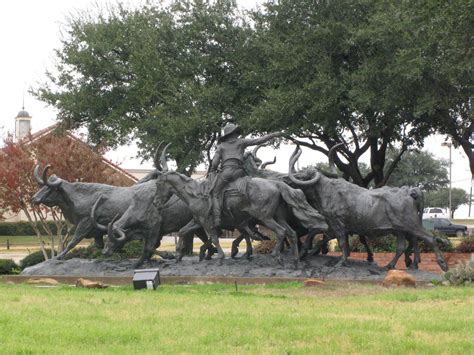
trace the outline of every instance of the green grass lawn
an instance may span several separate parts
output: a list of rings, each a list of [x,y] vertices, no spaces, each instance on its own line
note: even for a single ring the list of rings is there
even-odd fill
[[[0,285],[0,353],[214,353],[219,354],[250,353],[384,353],[423,353],[427,354],[444,353],[472,354],[474,347],[474,287],[452,288],[444,287],[409,289],[386,289],[376,285],[328,283],[323,287],[306,288],[297,283],[263,286],[240,286],[237,293],[233,285],[224,285],[162,286],[156,291],[135,291],[127,287],[98,290],[77,289],[69,286],[54,288],[40,288],[27,285]]]

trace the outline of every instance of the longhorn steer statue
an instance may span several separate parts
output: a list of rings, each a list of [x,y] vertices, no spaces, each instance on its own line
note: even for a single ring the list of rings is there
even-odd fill
[[[103,196],[106,200],[97,216],[99,222],[104,223],[111,221],[114,216],[123,214],[128,208],[133,197],[137,195],[154,196],[156,189],[156,185],[154,181],[149,181],[128,187],[120,187],[95,183],[69,182],[53,175],[48,178],[47,172],[50,167],[48,164],[44,169],[41,177],[39,174],[39,166],[37,165],[34,170],[34,176],[41,188],[32,198],[33,203],[38,204],[43,204],[49,207],[59,206],[66,220],[75,226],[75,231],[72,239],[63,251],[56,258],[62,258],[82,240],[85,238],[94,238],[97,246],[103,247],[103,236],[107,232],[96,227],[90,216],[92,208],[94,204],[100,196]]]
[[[292,188],[281,182],[257,178],[244,177],[232,182],[225,191],[223,198],[223,222],[221,227],[238,227],[246,229],[254,219],[275,232],[279,238],[273,256],[280,257],[280,248],[286,236],[289,238],[293,248],[295,265],[298,263],[298,251],[296,245],[296,234],[286,221],[288,209],[307,228],[317,229],[322,232],[327,229],[327,225],[322,216],[308,204],[302,192]],[[199,182],[176,172],[168,172],[166,158],[166,147],[162,155],[163,174],[157,178],[157,205],[164,204],[174,191],[188,206],[193,214],[195,222],[203,227],[209,237],[217,248],[220,260],[224,259],[225,255],[219,244],[219,232],[216,228],[212,228],[208,212],[210,207],[208,195],[209,181]]]
[[[329,226],[328,235],[337,239],[343,252],[342,263],[346,263],[349,251],[346,237],[348,233],[355,233],[372,237],[394,233],[398,240],[396,255],[388,267],[393,268],[404,249],[405,237],[421,239],[432,247],[436,255],[437,261],[442,270],[446,271],[448,266],[435,241],[422,227],[416,200],[410,194],[411,190],[407,188],[385,188],[370,190],[365,189],[342,179],[328,178],[316,170],[308,171],[314,175],[310,180],[303,181],[296,178],[294,172],[294,165],[301,154],[301,148],[297,146],[290,160],[289,167],[289,179],[302,188],[310,204],[318,209],[324,216]]]
[[[294,188],[298,188],[298,185],[294,183],[289,179],[287,174],[277,173],[279,172],[265,170],[266,166],[276,162],[276,157],[271,161],[262,164],[262,160],[257,157],[257,152],[261,145],[255,147],[252,152],[246,152],[245,169],[248,175],[254,177],[258,177],[271,180],[283,182]],[[296,230],[298,237],[307,235],[305,243],[301,245],[300,252],[301,259],[306,256],[315,236],[319,232],[316,230],[309,230],[303,227],[297,220],[293,220],[290,226]],[[369,262],[373,262],[373,254],[365,237],[363,236],[359,236],[361,243],[365,246],[367,253],[367,259]],[[320,170],[324,175],[330,178],[336,178],[339,176],[334,172],[329,172]],[[238,250],[238,243],[241,241],[237,238],[232,245],[232,254],[236,253]],[[328,154],[329,158],[329,165],[332,166],[333,162],[334,146]],[[324,248],[327,245],[328,238],[325,236],[322,243]],[[299,239],[298,241],[298,246],[300,247]]]
[[[144,240],[144,247],[142,255],[135,264],[136,267],[142,265],[145,261],[149,260],[154,253],[155,249],[159,247],[163,236],[178,231],[189,223],[192,219],[192,215],[187,205],[176,196],[171,197],[163,207],[158,210],[153,203],[155,193],[151,194],[136,194],[129,202],[128,207],[121,216],[117,215],[109,222],[108,226],[97,223],[96,210],[102,210],[107,205],[107,201],[100,196],[94,205],[91,212],[91,219],[97,228],[103,231],[107,231],[108,237],[107,241],[103,250],[103,254],[109,256],[116,250],[121,248],[124,244],[131,240],[131,233],[139,230]],[[203,258],[206,250],[209,252],[208,257],[212,256],[213,248],[202,228],[198,228],[188,231],[183,236],[183,238],[192,238],[195,233],[205,244],[201,247],[200,258]],[[103,204],[98,207],[102,200],[104,200]]]

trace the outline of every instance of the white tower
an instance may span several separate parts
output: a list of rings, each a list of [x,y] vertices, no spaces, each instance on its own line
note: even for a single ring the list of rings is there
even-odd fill
[[[23,106],[21,111],[19,111],[19,112],[15,118],[15,140],[20,140],[27,136],[30,133],[31,129],[31,118],[32,118],[27,111],[26,112]]]

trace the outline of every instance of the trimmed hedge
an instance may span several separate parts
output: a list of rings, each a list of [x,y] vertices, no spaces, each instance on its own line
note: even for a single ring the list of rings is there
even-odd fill
[[[13,260],[9,259],[0,259],[0,275],[9,275],[18,274],[20,270],[18,266]]]
[[[25,257],[25,258],[21,260],[20,265],[21,270],[23,270],[28,267],[38,264],[44,261],[45,261],[44,256],[41,250],[32,253]],[[48,256],[52,255],[51,254],[51,250],[49,249],[45,249]]]
[[[29,222],[0,222],[0,235],[5,236],[24,236],[37,235]],[[52,221],[46,221],[54,235],[56,233],[56,224]]]

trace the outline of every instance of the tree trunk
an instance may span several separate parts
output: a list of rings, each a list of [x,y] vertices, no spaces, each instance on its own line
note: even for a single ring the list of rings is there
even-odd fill
[[[45,260],[47,260],[49,259],[45,249],[44,246],[44,245],[41,239],[41,234],[38,228],[36,223],[32,220],[31,216],[26,206],[23,202],[22,204],[23,205],[22,209],[27,217],[28,220],[30,224],[34,230],[38,238],[41,250],[43,254]]]

